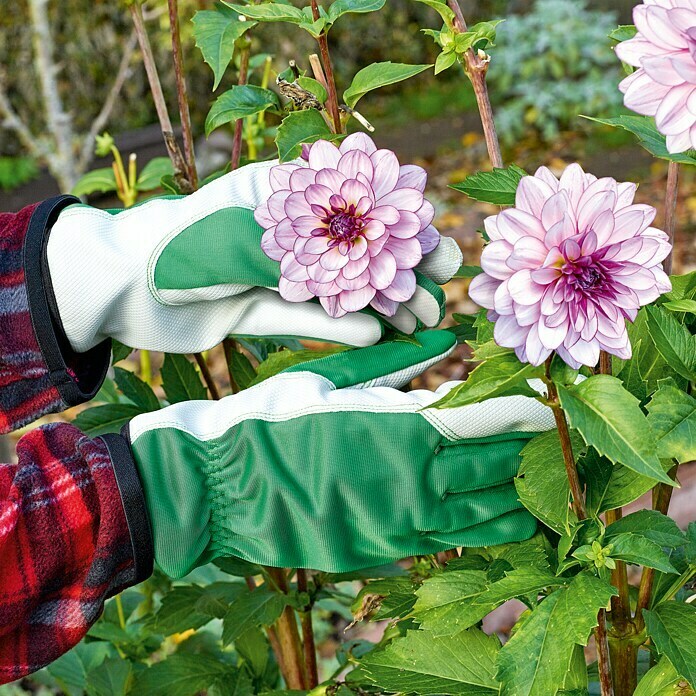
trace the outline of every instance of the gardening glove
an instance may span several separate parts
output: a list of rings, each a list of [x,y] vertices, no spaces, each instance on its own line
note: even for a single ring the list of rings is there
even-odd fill
[[[364,312],[335,320],[316,302],[291,303],[282,299],[277,291],[281,266],[266,256],[261,247],[262,228],[254,221],[254,210],[272,194],[269,174],[276,161],[250,165],[215,180],[189,196],[178,198],[157,198],[130,209],[114,213],[79,204],[63,209],[52,226],[47,245],[47,262],[57,321],[75,352],[83,353],[111,337],[131,347],[176,353],[199,352],[213,347],[228,335],[309,338],[361,346],[373,344],[382,336],[382,321]],[[435,250],[422,262],[423,281],[406,307],[412,311],[410,323],[400,314],[401,330],[415,330],[417,317],[426,326],[438,325],[444,312],[444,293],[436,283],[447,282],[458,268],[462,256],[453,240],[442,239]]]
[[[513,482],[520,462],[520,450],[535,433],[554,427],[550,409],[529,397],[495,398],[478,405],[442,410],[427,408],[457,384],[444,384],[437,392],[397,390],[452,351],[456,339],[447,331],[417,333],[421,346],[401,341],[350,351],[298,365],[237,395],[220,400],[182,403],[133,419],[124,431],[142,484],[152,528],[155,559],[165,573],[176,578],[218,557],[233,556],[261,564],[282,567],[302,567],[338,572],[378,565],[415,554],[427,554],[459,546],[491,545],[528,539],[536,529],[535,519],[520,505]]]

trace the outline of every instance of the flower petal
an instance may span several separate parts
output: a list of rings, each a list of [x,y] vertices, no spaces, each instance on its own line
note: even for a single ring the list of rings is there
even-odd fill
[[[424,193],[427,183],[427,172],[421,167],[416,165],[409,164],[400,166],[398,179],[395,188],[414,188]]]
[[[358,311],[369,305],[376,293],[375,288],[368,284],[362,288],[355,290],[343,290],[338,296],[339,302],[342,308],[349,312],[353,312]]]
[[[310,168],[316,171],[326,168],[338,169],[338,163],[342,154],[337,147],[331,142],[324,140],[319,140],[311,145],[309,152],[309,164]]]
[[[374,168],[374,173],[372,177],[373,188],[377,200],[393,191],[396,187],[400,172],[399,162],[394,152],[386,149],[380,149],[370,155]]]
[[[283,299],[292,302],[304,302],[310,299],[314,296],[308,289],[306,283],[302,282],[293,282],[284,277],[280,277],[278,285],[279,293]]]
[[[379,290],[383,290],[390,286],[394,280],[397,272],[397,265],[395,257],[386,247],[381,253],[371,259],[370,263],[371,283],[373,287]]]

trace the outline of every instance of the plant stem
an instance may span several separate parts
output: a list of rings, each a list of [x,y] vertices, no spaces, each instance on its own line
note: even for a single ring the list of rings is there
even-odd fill
[[[326,78],[326,84],[328,95],[328,107],[333,123],[333,129],[335,133],[343,133],[343,127],[341,121],[338,99],[334,74],[329,50],[327,33],[323,30],[317,39],[319,45],[323,67]],[[319,19],[320,15],[317,0],[311,0],[312,13],[315,21]]]
[[[233,147],[231,159],[231,171],[238,168],[241,160],[241,156],[243,137],[244,119],[237,119],[235,123],[235,127]],[[242,86],[247,84],[251,42],[246,38],[240,50],[240,63],[238,79],[238,85]]]
[[[609,642],[610,660],[612,669],[613,681],[616,687],[616,696],[632,696],[637,686],[637,669],[638,647],[634,644],[627,641],[618,640]]]
[[[186,174],[186,165],[185,161],[175,137],[150,42],[144,24],[141,7],[137,0],[130,4],[130,10],[141,51],[152,95],[166,147],[174,169],[176,179],[180,189],[185,193],[193,192],[193,188]]]
[[[304,658],[307,671],[308,683],[308,689],[313,689],[319,684],[316,650],[316,644],[313,627],[312,616],[312,606],[311,601],[300,614],[303,638]],[[297,573],[298,592],[303,593],[308,593],[308,587],[307,570],[298,568]]]
[[[486,81],[486,76],[488,69],[489,59],[483,59],[470,48],[465,54],[465,69],[473,87],[481,119],[489,156],[492,166],[499,168],[504,167],[503,162]],[[465,33],[468,29],[458,0],[448,0],[448,5],[455,15],[453,25],[456,33]]]
[[[240,389],[237,383],[232,366],[232,353],[237,351],[237,342],[232,338],[227,337],[223,342],[223,346],[229,377],[232,393],[235,394],[239,393]]]
[[[575,461],[567,422],[565,414],[558,402],[558,393],[555,385],[550,377],[550,366],[553,355],[546,361],[546,380],[549,400],[552,404],[552,409],[558,432],[572,499],[572,508],[579,520],[586,519],[587,515],[584,501],[584,497]]]
[[[301,644],[295,614],[291,606],[286,606],[277,622],[276,627],[281,651],[287,670],[286,680],[288,688],[292,690],[306,690],[306,674]],[[285,570],[281,568],[267,568],[269,575],[281,592],[287,594],[289,590]]]
[[[186,162],[188,180],[194,190],[198,188],[198,177],[195,159],[194,145],[189,105],[188,101],[187,88],[184,71],[183,57],[178,14],[178,0],[168,0],[169,17],[177,92],[178,102]]]
[[[194,356],[211,396],[215,400],[220,400],[221,395],[213,377],[211,373],[205,357],[200,353],[196,353]]]
[[[649,608],[651,603],[654,578],[654,569],[645,567],[643,570],[640,583],[635,618],[635,623],[638,630],[642,630],[644,626],[643,610]],[[673,491],[673,487],[666,484],[659,483],[653,490],[653,508],[665,515],[668,513],[670,503]],[[679,466],[674,466],[669,473],[670,477],[675,480]]]
[[[664,270],[669,275],[672,271],[674,249],[676,245],[677,207],[679,183],[679,163],[669,161],[665,203],[665,231],[669,238],[673,246],[672,252],[668,256],[663,263]]]
[[[602,696],[614,696],[610,666],[610,661],[606,621],[606,610],[600,609],[598,616],[598,625],[595,631],[595,637],[597,649],[599,674],[601,693]]]

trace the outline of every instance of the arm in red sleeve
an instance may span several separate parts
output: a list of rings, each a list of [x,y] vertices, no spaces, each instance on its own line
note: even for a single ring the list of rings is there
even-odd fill
[[[17,429],[48,413],[60,411],[93,398],[102,383],[109,365],[111,347],[109,340],[86,353],[76,354],[71,348],[60,325],[49,277],[45,267],[45,248],[51,226],[61,210],[78,200],[69,196],[61,196],[24,209],[15,214],[0,214],[0,433]]]
[[[152,571],[151,537],[141,489],[126,440],[116,435],[90,440],[72,425],[52,424],[35,430],[19,440],[17,465],[0,465],[0,684],[16,680],[50,663],[78,643],[101,613],[106,599],[149,576]]]

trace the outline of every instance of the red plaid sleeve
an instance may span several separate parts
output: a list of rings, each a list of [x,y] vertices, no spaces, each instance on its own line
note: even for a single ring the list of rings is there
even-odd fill
[[[72,351],[52,310],[52,289],[43,268],[44,249],[52,223],[62,209],[77,200],[70,197],[59,197],[25,208],[16,214],[0,213],[0,433],[17,429],[48,413],[62,411],[68,406],[76,405],[92,398],[103,381],[109,363],[110,345],[106,343],[85,354],[77,354]]]
[[[37,429],[21,439],[18,446],[18,465],[0,465],[0,684],[16,680],[50,663],[78,643],[101,613],[105,599],[140,580],[127,518],[107,443],[103,439],[90,440],[72,425],[54,424]]]

